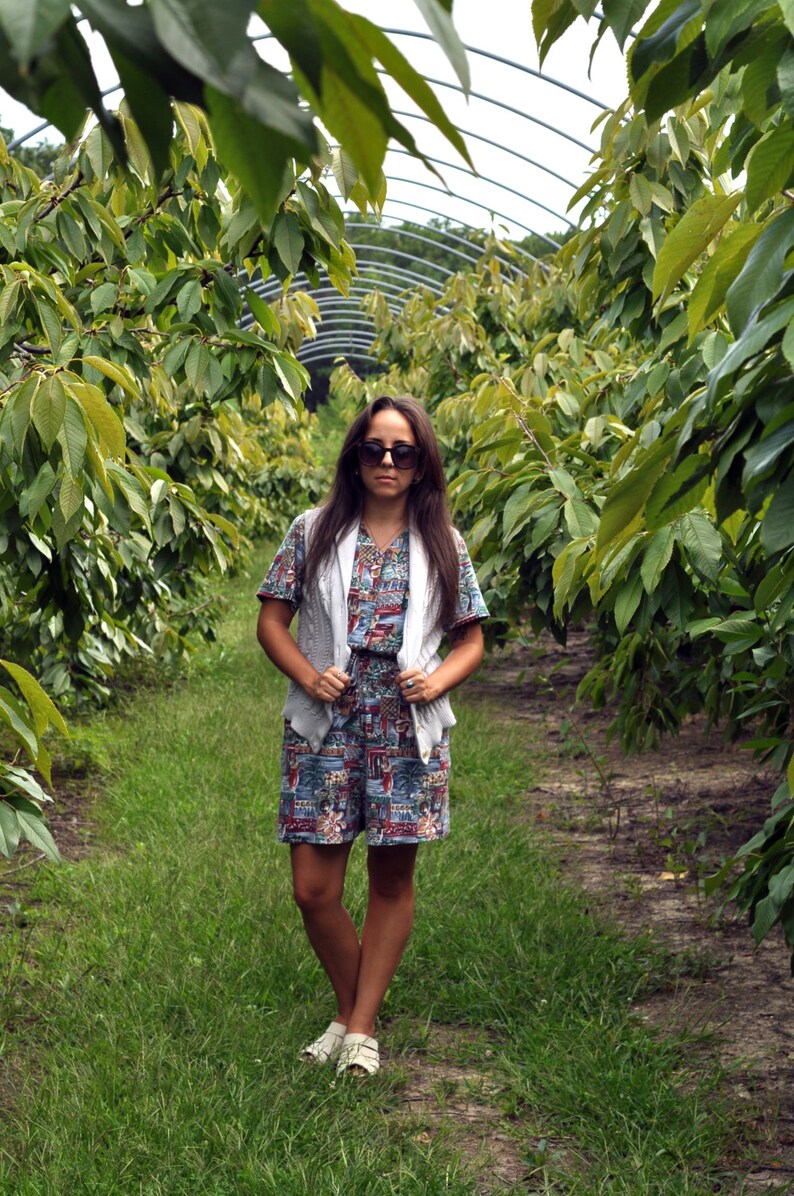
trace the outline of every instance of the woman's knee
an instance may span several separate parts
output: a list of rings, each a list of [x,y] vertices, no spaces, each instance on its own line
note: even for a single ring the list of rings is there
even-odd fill
[[[333,906],[341,902],[344,888],[346,862],[350,844],[344,846],[344,850],[337,850],[333,847],[318,849],[310,845],[295,848],[292,855],[293,893],[295,903],[302,912],[316,912]]]
[[[338,884],[310,878],[301,878],[295,877],[293,885],[293,893],[295,902],[299,909],[305,913],[318,912],[331,907],[340,903],[342,898],[342,889]]]
[[[410,898],[413,894],[413,881],[415,853],[401,852],[399,847],[387,847],[371,851],[368,863],[370,890],[383,900],[399,901]]]

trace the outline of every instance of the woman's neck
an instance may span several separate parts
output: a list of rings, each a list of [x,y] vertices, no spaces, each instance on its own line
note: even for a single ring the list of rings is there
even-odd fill
[[[378,500],[367,495],[364,502],[362,514],[364,521],[370,526],[405,526],[408,522],[408,499],[402,496],[393,500],[384,499]]]

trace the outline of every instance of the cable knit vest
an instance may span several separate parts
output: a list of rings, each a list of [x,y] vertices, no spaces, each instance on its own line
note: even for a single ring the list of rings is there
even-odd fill
[[[352,574],[358,530],[358,522],[338,539],[336,551],[314,584],[305,591],[299,611],[297,640],[300,650],[320,672],[333,665],[345,672],[352,652],[347,643],[348,610],[347,603]],[[438,621],[437,606],[427,602],[429,587],[429,564],[420,535],[411,526],[409,538],[409,592],[404,625],[403,644],[396,658],[401,670],[416,665],[426,672],[432,672],[440,662],[438,650],[443,633]],[[283,714],[297,733],[307,739],[314,751],[318,751],[330,728],[332,720],[332,704],[313,699],[297,683],[290,681]],[[410,706],[419,755],[425,764],[446,729],[456,722],[447,694],[430,703]],[[305,513],[305,531],[307,546],[320,511],[316,509]]]

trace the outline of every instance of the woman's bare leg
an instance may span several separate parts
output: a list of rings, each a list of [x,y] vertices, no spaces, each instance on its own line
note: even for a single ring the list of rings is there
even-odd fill
[[[335,1020],[347,1025],[354,1006],[360,957],[358,936],[350,915],[342,903],[346,868],[352,842],[336,845],[295,844],[291,851],[294,897],[301,912],[307,936],[330,981],[337,999],[337,1014]]]
[[[369,891],[368,906],[362,933],[359,970],[354,1008],[347,1022],[348,1033],[374,1034],[375,1020],[383,998],[400,962],[412,928],[414,909],[414,893],[413,878],[417,845],[393,845],[368,848]]]

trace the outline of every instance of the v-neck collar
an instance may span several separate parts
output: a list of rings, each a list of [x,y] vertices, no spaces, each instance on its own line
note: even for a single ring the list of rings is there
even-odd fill
[[[399,531],[395,534],[390,542],[382,547],[378,545],[369,529],[368,529],[362,517],[360,523],[359,530],[359,534],[363,534],[379,555],[383,555],[395,549],[399,541],[405,537],[409,529],[407,524]]]

